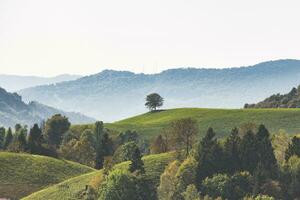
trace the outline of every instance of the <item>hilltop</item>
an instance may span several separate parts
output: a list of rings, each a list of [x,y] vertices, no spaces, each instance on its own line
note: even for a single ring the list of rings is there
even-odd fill
[[[228,135],[233,127],[238,127],[243,124],[247,123],[264,124],[273,134],[281,129],[287,130],[286,131],[291,134],[300,133],[300,109],[215,109],[193,108],[179,108],[177,109],[164,110],[159,112],[151,112],[140,115],[113,123],[106,124],[106,127],[110,129],[120,131],[131,130],[135,130],[145,137],[150,138],[159,134],[163,128],[169,125],[173,121],[178,119],[190,117],[199,123],[200,134],[203,135],[209,127],[213,127],[219,137]],[[75,126],[72,128],[79,128],[79,126]]]
[[[30,125],[41,122],[43,120],[45,120],[55,114],[59,113],[68,117],[71,122],[75,124],[84,123],[91,123],[95,121],[95,120],[79,113],[71,112],[67,112],[48,106],[39,103],[35,101],[29,102],[28,104],[23,101],[21,96],[16,93],[9,93],[4,89],[0,87],[0,126],[8,127],[9,126],[13,127],[17,123],[23,124]]]
[[[78,196],[85,189],[85,185],[89,185],[91,181],[94,177],[99,176],[103,173],[103,170],[98,171],[72,178],[63,182],[47,188],[32,194],[22,200],[29,200],[50,199],[54,200],[67,199],[79,199]],[[143,159],[145,163],[146,177],[153,181],[156,186],[158,186],[160,176],[163,171],[170,161],[174,159],[174,155],[171,153],[164,153],[160,154],[145,156]],[[128,161],[116,165],[113,169],[128,168],[129,163]]]
[[[76,80],[60,83],[29,88],[19,91],[26,101],[30,101],[35,100],[40,102],[60,109],[77,111],[104,121],[110,122],[136,115],[146,111],[144,105],[146,95],[153,92],[159,93],[165,100],[164,108],[191,107],[222,108],[242,108],[245,102],[256,102],[276,92],[287,92],[292,87],[299,84],[300,76],[300,60],[277,60],[246,67],[216,69],[194,68],[180,68],[167,70],[157,74],[137,74],[126,71],[105,70],[100,73],[80,78]]]
[[[64,160],[60,160],[53,158],[49,157],[25,154],[17,153],[0,152],[0,181],[0,197],[15,198],[20,198],[39,190],[48,186],[54,184],[58,183],[70,178],[83,174],[94,171],[94,169],[88,167],[80,164]]]

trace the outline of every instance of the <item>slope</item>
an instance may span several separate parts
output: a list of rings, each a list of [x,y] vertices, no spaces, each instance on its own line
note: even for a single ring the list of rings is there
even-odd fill
[[[101,171],[94,172],[77,177],[68,180],[58,184],[45,189],[32,194],[22,200],[30,200],[49,199],[53,200],[68,199],[79,199],[79,195],[81,194],[85,187],[85,185],[88,185],[92,179],[94,177],[102,173],[102,169]],[[160,176],[169,162],[174,159],[173,153],[163,153],[165,154],[150,155],[143,158],[145,165],[146,172],[146,176],[153,181],[154,184],[158,185]],[[114,167],[116,168],[127,168],[130,162],[125,162],[119,164]]]
[[[26,88],[41,85],[45,85],[52,84],[65,81],[75,80],[81,77],[82,76],[76,75],[64,74],[53,77],[48,77],[28,76],[8,75],[4,74],[0,74],[0,87],[6,88],[8,91],[13,92]]]
[[[80,164],[68,161],[55,159],[49,157],[26,154],[16,153],[0,152],[0,181],[0,198],[6,197],[7,198],[20,198],[39,190],[47,186],[61,182],[72,177],[94,171],[94,169],[88,167]]]
[[[4,89],[0,87],[0,126],[6,126],[4,127],[13,126],[17,123],[31,125],[34,123],[38,123],[50,117],[55,114],[59,113],[68,117],[71,122],[75,124],[82,123],[90,123],[95,121],[95,120],[79,113],[70,112],[66,112],[52,107],[41,104],[37,102],[31,102],[27,104],[23,102],[22,97],[15,93],[9,93]]]
[[[200,130],[200,134],[203,135],[209,127],[213,127],[220,137],[230,133],[231,129],[246,123],[265,124],[270,131],[274,133],[281,129],[285,130],[291,134],[300,133],[300,109],[216,109],[194,108],[179,108],[177,109],[164,110],[159,112],[151,112],[147,113],[123,120],[114,123],[106,124],[107,128],[118,131],[135,130],[146,138],[151,138],[161,133],[162,129],[175,120],[189,117],[197,121]],[[80,126],[75,126],[74,129],[80,128]]]

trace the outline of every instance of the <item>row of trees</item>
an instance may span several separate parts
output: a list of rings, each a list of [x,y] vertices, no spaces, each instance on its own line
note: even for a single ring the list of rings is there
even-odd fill
[[[67,118],[58,114],[49,119],[44,123],[39,126],[38,124],[34,124],[29,131],[27,126],[23,126],[19,124],[15,124],[14,133],[11,128],[7,128],[7,132],[3,126],[0,130],[0,149],[15,152],[26,152],[34,154],[38,154],[52,156],[57,156],[55,151],[61,142],[62,136],[69,128],[70,124]]]
[[[188,150],[195,141],[186,138],[192,138],[189,130],[196,130],[196,128],[190,129],[192,123],[182,123],[189,120],[186,119],[175,122],[178,126],[176,130],[183,135],[173,132],[173,142],[171,146],[176,148],[176,141],[180,141],[181,145],[181,159],[175,161],[171,163],[161,177],[160,185],[158,188],[158,195],[159,199],[176,200],[201,199],[205,197],[207,199],[220,197],[223,199],[240,199],[253,196],[266,195],[270,195],[264,198],[283,199],[294,199],[300,196],[300,139],[295,136],[292,141],[284,152],[286,161],[283,165],[279,166],[274,152],[270,135],[264,124],[259,126],[256,133],[251,129],[247,130],[245,134],[240,135],[238,129],[234,128],[229,136],[224,139],[217,139],[213,129],[209,128],[205,136],[199,140],[198,144],[194,145],[192,151]],[[158,136],[156,140],[155,144],[164,144],[168,143],[167,139],[162,139],[162,136]],[[178,128],[183,126],[187,128]],[[197,126],[195,122],[193,126]]]
[[[299,190],[300,184],[300,139],[295,136],[283,151],[285,161],[281,164],[276,158],[274,151],[273,145],[277,145],[278,139],[270,136],[269,132],[264,125],[260,125],[257,129],[252,126],[248,125],[240,129],[234,128],[228,137],[220,139],[216,138],[216,134],[212,128],[208,128],[206,135],[197,140],[198,132],[198,127],[196,122],[189,118],[179,120],[172,123],[155,139],[151,145],[151,153],[158,153],[170,151],[174,151],[177,159],[169,164],[165,171],[161,176],[158,188],[153,188],[153,182],[152,184],[143,176],[132,173],[125,170],[116,170],[110,171],[99,188],[100,199],[127,199],[125,198],[140,199],[182,200],[219,199],[246,199],[244,200],[261,199],[271,200],[278,199],[294,199],[300,196]],[[123,152],[124,158],[130,158],[131,163],[142,163],[140,157],[132,158],[133,152],[138,148],[133,141],[121,146],[120,152]],[[137,166],[143,166],[143,164],[133,164]],[[121,191],[119,194],[112,191]],[[146,195],[151,193],[152,197]],[[140,183],[142,179],[144,184]],[[116,150],[115,156],[118,154]]]
[[[105,159],[108,165],[110,165],[129,160],[134,157],[137,150],[142,153],[149,153],[149,146],[147,142],[140,138],[137,132],[129,130],[121,133],[113,139],[110,136],[110,130],[104,128],[103,122],[99,121],[91,126],[85,127],[82,129],[77,127],[73,128],[70,128],[70,123],[66,117],[59,115],[54,115],[41,125],[35,124],[31,127],[29,131],[27,126],[16,125],[13,132],[11,128],[6,129],[2,127],[0,129],[0,150],[3,150],[13,152],[24,152],[55,157],[58,157],[70,160],[93,167],[97,169],[103,168]]]

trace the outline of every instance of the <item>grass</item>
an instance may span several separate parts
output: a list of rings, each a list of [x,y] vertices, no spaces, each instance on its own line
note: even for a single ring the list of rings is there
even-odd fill
[[[67,179],[86,173],[94,171],[92,168],[76,163],[68,161],[42,156],[26,154],[16,153],[0,152],[0,198],[6,197],[7,198],[18,199],[46,187],[60,182]]]
[[[172,121],[184,118],[191,117],[198,122],[200,135],[203,135],[209,127],[213,127],[219,137],[227,135],[233,127],[238,127],[245,123],[264,124],[273,134],[281,129],[283,129],[291,134],[295,134],[300,133],[300,109],[215,109],[193,108],[179,108],[175,109],[166,110],[159,112],[150,112],[113,123],[105,124],[106,127],[116,131],[135,130],[146,138],[152,138],[160,133],[164,127],[167,127]]]
[[[80,199],[80,195],[84,190],[85,186],[89,184],[93,177],[100,175],[102,173],[102,169],[98,171],[72,178],[63,182],[47,188],[43,190],[36,192],[25,198],[22,200],[36,200],[45,199],[49,200],[74,199]],[[146,176],[153,181],[154,184],[158,185],[161,173],[163,172],[166,166],[170,161],[174,159],[173,153],[163,153],[165,154],[160,154],[145,156],[143,159],[145,164]],[[113,167],[115,168],[128,168],[130,162],[123,162]]]

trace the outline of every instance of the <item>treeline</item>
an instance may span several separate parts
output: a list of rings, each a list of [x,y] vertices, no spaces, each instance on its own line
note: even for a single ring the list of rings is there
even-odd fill
[[[258,127],[252,124],[248,124],[240,128],[234,128],[229,136],[225,138],[218,139],[213,129],[210,127],[204,137],[198,138],[198,126],[196,122],[189,118],[180,120],[174,122],[159,135],[154,141],[151,146],[151,152],[162,152],[171,151],[175,152],[177,159],[169,164],[161,176],[159,185],[155,185],[145,178],[145,173],[140,155],[130,159],[133,166],[137,166],[138,173],[134,170],[122,170],[118,169],[106,171],[97,187],[90,188],[86,194],[89,199],[101,199],[112,200],[131,199],[136,200],[140,199],[147,200],[147,199],[172,200],[233,199],[255,200],[296,199],[300,197],[300,138],[295,136],[290,141],[290,137],[283,133],[278,134],[271,137],[269,132],[263,124]]]
[[[194,199],[292,199],[299,197],[300,193],[299,189],[300,161],[298,152],[300,145],[295,141],[300,141],[296,136],[286,151],[286,163],[281,166],[277,162],[272,143],[268,130],[261,124],[256,132],[249,130],[241,137],[237,128],[234,128],[231,133],[227,138],[218,140],[215,133],[212,128],[209,128],[206,134],[194,148],[194,152],[182,161],[176,160],[170,164],[162,175],[160,185],[158,188],[158,195],[159,199],[189,200]]]
[[[300,108],[300,86],[299,84],[298,88],[292,88],[292,89],[289,93],[282,95],[278,93],[279,94],[275,94],[256,104],[250,104],[246,103],[244,106],[244,108]]]
[[[145,154],[149,154],[149,143],[140,138],[137,132],[129,130],[119,134],[113,138],[111,136],[110,130],[104,128],[103,122],[99,121],[89,128],[85,128],[82,130],[72,129],[69,120],[64,116],[57,114],[48,119],[47,121],[39,125],[35,123],[28,131],[28,127],[16,124],[13,131],[12,127],[6,130],[3,126],[0,129],[0,150],[12,152],[23,152],[54,157],[67,159],[99,169],[103,168],[104,162],[106,159],[108,165],[114,164],[129,160],[133,157],[135,149],[141,150],[141,153]]]
[[[58,114],[44,122],[40,124],[35,124],[29,128],[20,124],[15,124],[14,131],[10,126],[7,130],[3,127],[0,128],[0,149],[12,152],[25,152],[35,154],[57,157],[57,149],[60,144],[62,137],[67,131],[71,125],[67,118],[59,114]]]

